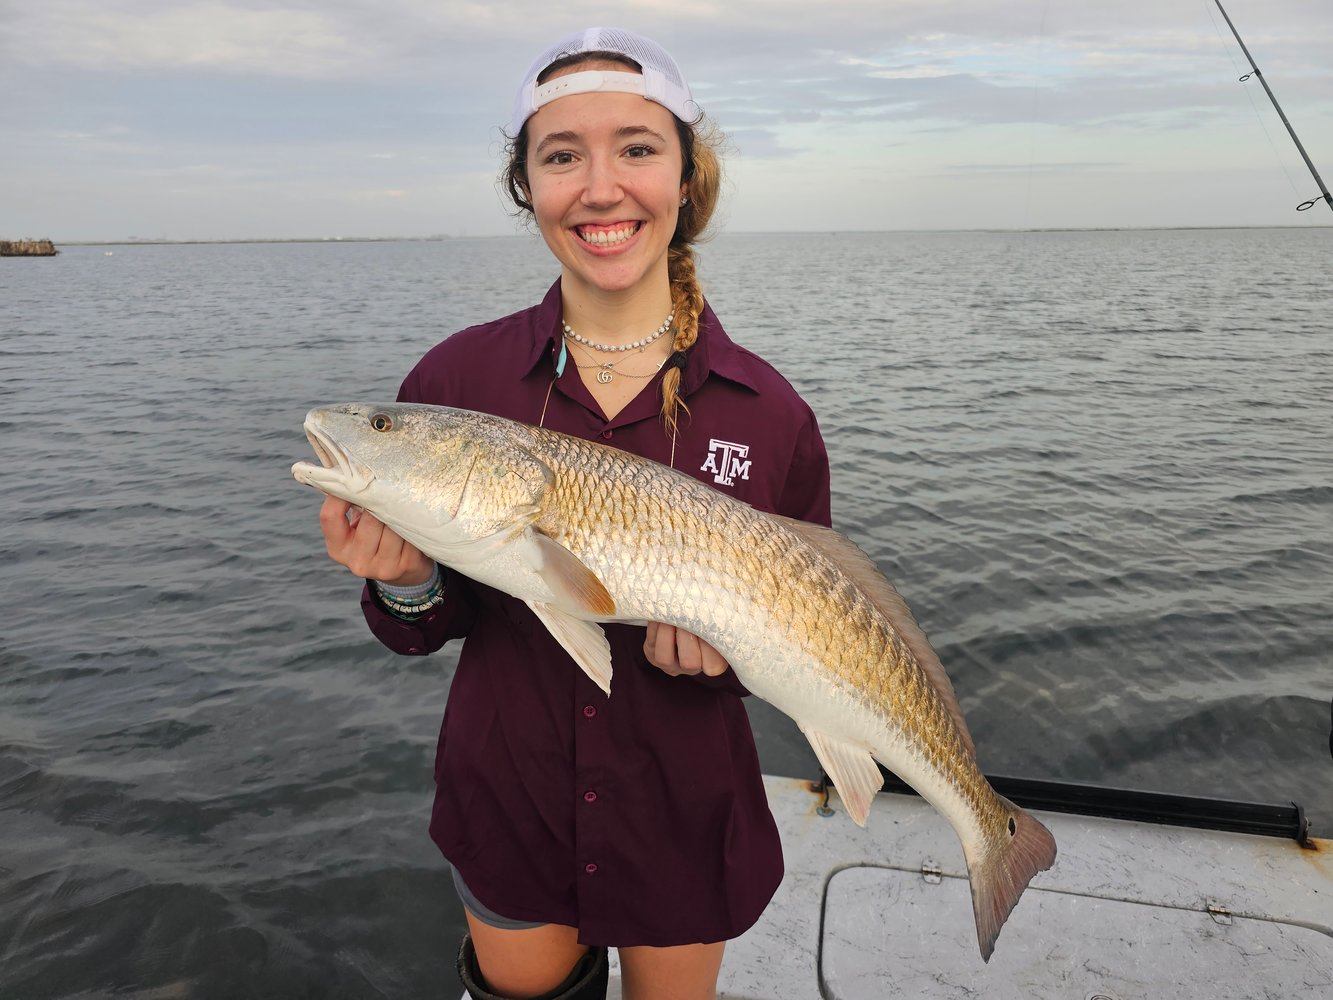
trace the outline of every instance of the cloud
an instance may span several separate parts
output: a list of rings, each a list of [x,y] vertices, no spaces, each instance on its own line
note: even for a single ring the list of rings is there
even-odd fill
[[[1254,118],[1262,117],[1282,155],[1302,169],[1256,82],[1239,85],[1244,59],[1212,6],[1124,0],[1114,6],[1029,0],[682,0],[490,0],[0,0],[0,144],[12,163],[41,164],[10,180],[21,222],[39,231],[56,218],[82,234],[88,218],[115,235],[123,217],[159,232],[178,227],[199,236],[212,224],[248,232],[309,230],[322,213],[343,232],[447,228],[438,220],[463,216],[474,231],[513,229],[492,193],[513,86],[533,55],[563,33],[588,24],[623,24],[656,38],[677,57],[709,116],[731,136],[744,206],[737,216],[781,228],[818,189],[818,218],[858,218],[862,226],[895,223],[935,179],[965,180],[981,205],[1001,206],[1018,173],[1083,181],[1096,172],[1100,201],[1144,203],[1142,184],[1176,185],[1187,172],[1272,168],[1275,156]],[[1233,15],[1317,163],[1333,161],[1333,70],[1329,58],[1333,8],[1321,0],[1267,0]],[[856,178],[897,170],[895,184],[857,195]],[[84,190],[81,211],[62,191]],[[899,191],[909,207],[889,209]]]
[[[20,61],[41,66],[71,66],[94,71],[114,70],[163,72],[202,70],[315,78],[339,75],[375,60],[375,50],[318,9],[254,7],[226,2],[126,4],[88,0],[49,0],[15,8],[9,34],[23,39],[13,52]]]
[[[1126,165],[1124,161],[1065,161],[1063,162],[1047,162],[1039,164],[987,163],[970,162],[965,164],[953,164],[945,167],[952,172],[969,174],[1017,174],[1024,175],[1040,173],[1057,173],[1061,174],[1108,171],[1122,168]]]
[[[764,128],[731,129],[728,135],[730,146],[741,157],[771,159],[795,156],[802,152],[802,148],[784,145],[781,137],[775,130]]]

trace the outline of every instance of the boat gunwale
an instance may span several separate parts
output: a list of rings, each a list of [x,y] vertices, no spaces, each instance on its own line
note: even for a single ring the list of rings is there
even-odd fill
[[[1320,842],[1310,836],[1311,826],[1303,807],[1297,803],[1265,803],[1169,793],[1065,781],[986,774],[986,778],[997,792],[1025,809],[1200,829],[1249,834],[1293,840],[1306,850],[1322,850]],[[881,764],[879,768],[884,779],[883,792],[918,795],[915,789]],[[821,770],[817,789],[827,797],[830,777]]]

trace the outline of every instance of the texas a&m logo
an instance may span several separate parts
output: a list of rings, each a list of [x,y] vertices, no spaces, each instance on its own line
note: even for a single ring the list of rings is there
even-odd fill
[[[733,486],[737,477],[748,481],[751,462],[746,460],[750,446],[716,439],[710,439],[710,452],[700,470],[713,473],[714,481],[720,485]]]

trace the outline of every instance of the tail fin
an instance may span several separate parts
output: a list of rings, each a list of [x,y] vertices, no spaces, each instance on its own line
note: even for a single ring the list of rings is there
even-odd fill
[[[989,962],[998,934],[1022,893],[1036,873],[1050,868],[1056,859],[1056,846],[1053,836],[1041,823],[1006,799],[998,797],[1007,813],[1006,821],[999,831],[984,844],[976,856],[968,855],[967,860],[980,951],[984,961]]]

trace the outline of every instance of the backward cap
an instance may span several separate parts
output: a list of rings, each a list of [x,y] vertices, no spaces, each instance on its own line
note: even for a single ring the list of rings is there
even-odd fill
[[[626,29],[611,27],[592,27],[565,37],[548,48],[532,63],[518,91],[511,121],[511,136],[517,137],[528,117],[545,103],[567,94],[607,90],[640,93],[646,98],[662,105],[684,123],[696,122],[701,113],[679,67],[666,50],[652,40]],[[642,69],[641,82],[626,81],[623,74],[590,72],[585,74],[572,74],[561,79],[574,82],[557,90],[547,90],[537,83],[541,74],[559,59],[588,52],[606,52],[620,54],[639,64]]]

